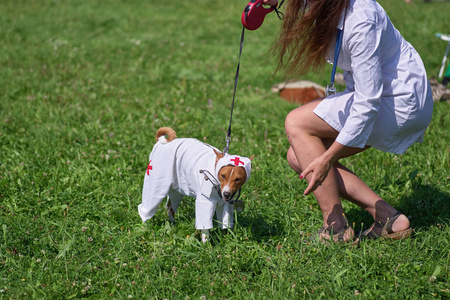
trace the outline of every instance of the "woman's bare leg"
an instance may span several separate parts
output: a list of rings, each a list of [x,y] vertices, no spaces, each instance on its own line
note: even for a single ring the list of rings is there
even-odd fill
[[[334,166],[335,172],[337,172],[338,186],[339,194],[341,198],[348,200],[366,210],[373,216],[374,220],[384,223],[387,219],[392,217],[397,211],[396,209],[386,202],[378,195],[363,181],[354,173],[340,163],[336,163]],[[402,216],[397,219],[393,226],[393,231],[396,232],[408,229],[410,224],[408,219]],[[302,172],[297,161],[292,148],[289,148],[288,153],[288,161],[291,167],[299,174]]]
[[[397,210],[382,199],[359,178],[352,172],[340,163],[335,163],[329,174],[320,187],[316,189],[313,193],[317,200],[324,216],[324,226],[329,226],[333,223],[335,231],[346,225],[342,207],[339,197],[346,199],[358,205],[369,212],[373,216],[375,221],[385,222],[395,214]],[[311,161],[322,154],[334,140],[338,133],[325,122],[312,112],[318,102],[313,102],[300,107],[289,114],[286,120],[286,128],[291,146],[288,151],[288,161],[291,167],[299,174]],[[409,228],[409,221],[403,214],[394,223],[392,227],[394,232],[400,231]],[[346,157],[354,155],[366,149],[351,148],[341,157]],[[298,150],[298,156],[296,153],[296,147]]]
[[[327,150],[322,139],[332,138],[336,138],[338,132],[312,112],[319,102],[315,101],[304,105],[292,111],[286,118],[285,126],[290,144],[298,165],[298,169],[303,170],[315,159],[322,155]],[[323,217],[323,225],[327,227],[333,226],[333,230],[336,232],[347,226],[347,222],[344,213],[340,199],[337,175],[335,168],[331,168],[326,178],[322,183],[313,193],[322,211]],[[311,178],[311,173],[305,178],[308,182]]]
[[[359,177],[346,167],[339,163],[335,163],[335,168],[337,168],[339,174],[338,179],[338,183],[340,187],[341,197],[356,204],[370,213],[376,222],[385,223],[388,219],[393,217],[398,211],[379,196],[363,181]],[[402,215],[393,223],[392,228],[395,233],[409,228],[410,224],[409,220],[406,216]],[[382,231],[374,233],[380,235]]]

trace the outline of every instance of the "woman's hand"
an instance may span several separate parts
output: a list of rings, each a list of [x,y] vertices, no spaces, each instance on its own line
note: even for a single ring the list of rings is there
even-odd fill
[[[307,195],[316,190],[325,180],[328,175],[331,168],[337,160],[341,157],[345,157],[348,155],[345,155],[350,148],[335,141],[324,153],[312,161],[303,171],[300,175],[300,179],[304,178],[310,174],[312,175],[309,181],[308,187],[305,189],[304,194]]]
[[[333,164],[324,154],[311,162],[300,175],[300,178],[304,178],[311,173],[311,178],[310,178],[308,187],[305,189],[304,194],[307,195],[316,190],[324,181],[328,175],[329,171]]]
[[[278,0],[262,0],[263,5],[277,6],[278,2]]]

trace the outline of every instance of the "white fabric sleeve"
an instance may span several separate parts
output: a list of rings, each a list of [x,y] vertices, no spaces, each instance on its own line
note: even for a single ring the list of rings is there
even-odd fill
[[[230,204],[231,203],[226,203],[222,201],[222,204],[217,203],[216,210],[216,218],[219,223],[219,227],[220,225],[222,229],[231,228],[235,227],[234,226],[234,214],[233,216],[234,209],[234,205]]]
[[[213,228],[213,218],[217,203],[217,201],[207,198],[201,194],[196,197],[195,203],[195,217],[196,229],[209,229]]]
[[[353,104],[350,111],[350,114],[338,136],[336,141],[346,146],[362,148],[365,146],[375,123],[383,89],[382,72],[380,56],[380,43],[382,30],[374,22],[363,21],[355,25],[347,35],[346,50],[350,52],[351,60],[351,65],[354,81],[355,95]]]

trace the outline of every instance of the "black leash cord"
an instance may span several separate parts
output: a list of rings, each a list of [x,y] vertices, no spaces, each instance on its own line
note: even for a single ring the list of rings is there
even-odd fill
[[[235,78],[233,95],[232,102],[230,117],[229,126],[227,133],[226,142],[226,146],[223,151],[223,153],[228,153],[229,149],[229,145],[231,140],[231,128],[233,112],[235,100],[236,91],[238,82],[240,66],[240,62],[241,58],[244,41],[244,38],[245,28],[244,25],[242,31],[241,35],[240,46],[238,63]],[[282,12],[280,11],[279,10],[281,6],[284,2],[284,0],[282,0],[277,8],[275,5],[274,9],[277,14],[278,18],[283,21],[284,16]]]
[[[279,19],[282,20],[284,19],[284,14],[280,11],[279,10],[284,2],[286,0],[282,0],[279,5],[277,9],[276,5],[275,7],[273,7]]]
[[[239,75],[240,65],[241,56],[244,42],[244,39],[245,27],[243,27],[241,35],[240,47],[238,63],[235,78],[233,96],[231,110],[229,126],[227,133],[226,142],[226,146],[223,151],[223,153],[228,153],[229,149],[229,145],[231,140],[231,128],[233,112],[235,100],[236,91],[238,82]]]

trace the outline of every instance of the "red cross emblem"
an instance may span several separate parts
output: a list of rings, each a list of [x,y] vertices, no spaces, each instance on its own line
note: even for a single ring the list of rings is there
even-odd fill
[[[235,166],[239,166],[239,165],[241,162],[243,166],[244,164],[245,163],[238,158],[240,157],[235,157],[234,159],[230,159],[230,161],[233,161]]]
[[[151,165],[150,166],[151,161],[150,159],[148,166],[147,167],[147,175],[149,175],[149,171],[153,169]]]

